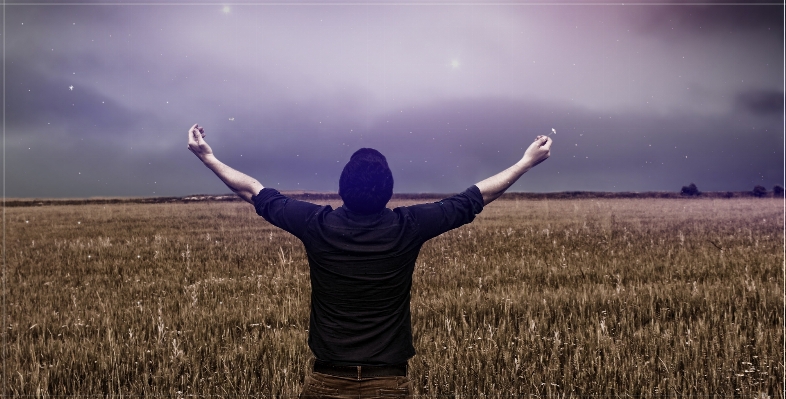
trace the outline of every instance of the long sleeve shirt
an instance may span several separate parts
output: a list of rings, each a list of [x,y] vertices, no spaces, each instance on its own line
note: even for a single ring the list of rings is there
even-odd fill
[[[410,295],[413,273],[419,251],[426,241],[445,232],[471,222],[483,208],[483,199],[478,187],[472,186],[463,192],[437,202],[382,210],[378,213],[367,215],[355,213],[344,206],[335,209],[289,198],[270,188],[265,188],[252,198],[257,213],[272,224],[291,233],[303,242],[309,262],[311,287],[311,305],[308,344],[317,359],[340,365],[387,365],[404,363],[415,354],[412,338]]]

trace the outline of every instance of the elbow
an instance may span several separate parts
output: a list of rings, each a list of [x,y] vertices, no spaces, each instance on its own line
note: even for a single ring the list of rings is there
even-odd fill
[[[245,201],[253,205],[253,199],[252,201],[253,194],[252,194],[248,192],[244,192],[240,193],[237,193],[238,196]]]
[[[484,207],[492,202],[498,198],[501,194],[500,192],[499,194],[483,195],[483,199]]]
[[[247,202],[253,204],[252,198],[255,194],[251,193],[251,191],[247,190],[243,190],[235,189],[230,187],[234,194],[235,194],[242,199]]]

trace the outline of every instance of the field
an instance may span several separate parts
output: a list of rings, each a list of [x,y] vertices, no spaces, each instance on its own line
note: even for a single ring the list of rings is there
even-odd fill
[[[782,199],[735,198],[731,199],[631,199],[499,200],[486,208],[473,223],[427,242],[418,260],[411,292],[416,355],[409,363],[417,394],[427,396],[697,396],[784,397],[784,208]],[[47,397],[69,395],[129,396],[148,395],[179,397],[202,395],[271,397],[297,395],[311,356],[306,343],[310,292],[307,261],[300,241],[266,223],[245,203],[202,202],[185,204],[133,204],[71,205],[5,208],[4,385],[3,395]]]

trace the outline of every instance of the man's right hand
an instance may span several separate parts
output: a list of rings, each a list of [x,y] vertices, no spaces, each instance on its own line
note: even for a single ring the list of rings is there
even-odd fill
[[[204,140],[204,129],[196,124],[189,129],[188,144],[188,149],[192,152],[227,185],[230,189],[247,202],[253,203],[252,198],[264,188],[260,183],[251,177],[233,169],[216,159],[210,147]]]
[[[196,124],[189,129],[188,136],[188,149],[197,156],[200,160],[204,161],[206,157],[213,154],[211,147],[207,143],[204,139],[205,135],[204,130],[205,129]]]
[[[527,149],[522,159],[525,165],[529,168],[533,167],[547,159],[550,155],[550,149],[552,141],[548,136],[539,135],[535,140]]]

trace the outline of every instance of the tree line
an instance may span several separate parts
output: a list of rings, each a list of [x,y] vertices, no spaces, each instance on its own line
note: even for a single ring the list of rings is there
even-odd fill
[[[680,193],[684,196],[697,196],[702,195],[695,184],[692,183],[687,186],[683,186]],[[760,185],[756,185],[750,193],[756,197],[764,197],[768,196],[768,192],[766,187]],[[772,190],[773,196],[776,197],[784,197],[784,188],[779,185],[775,185]]]

